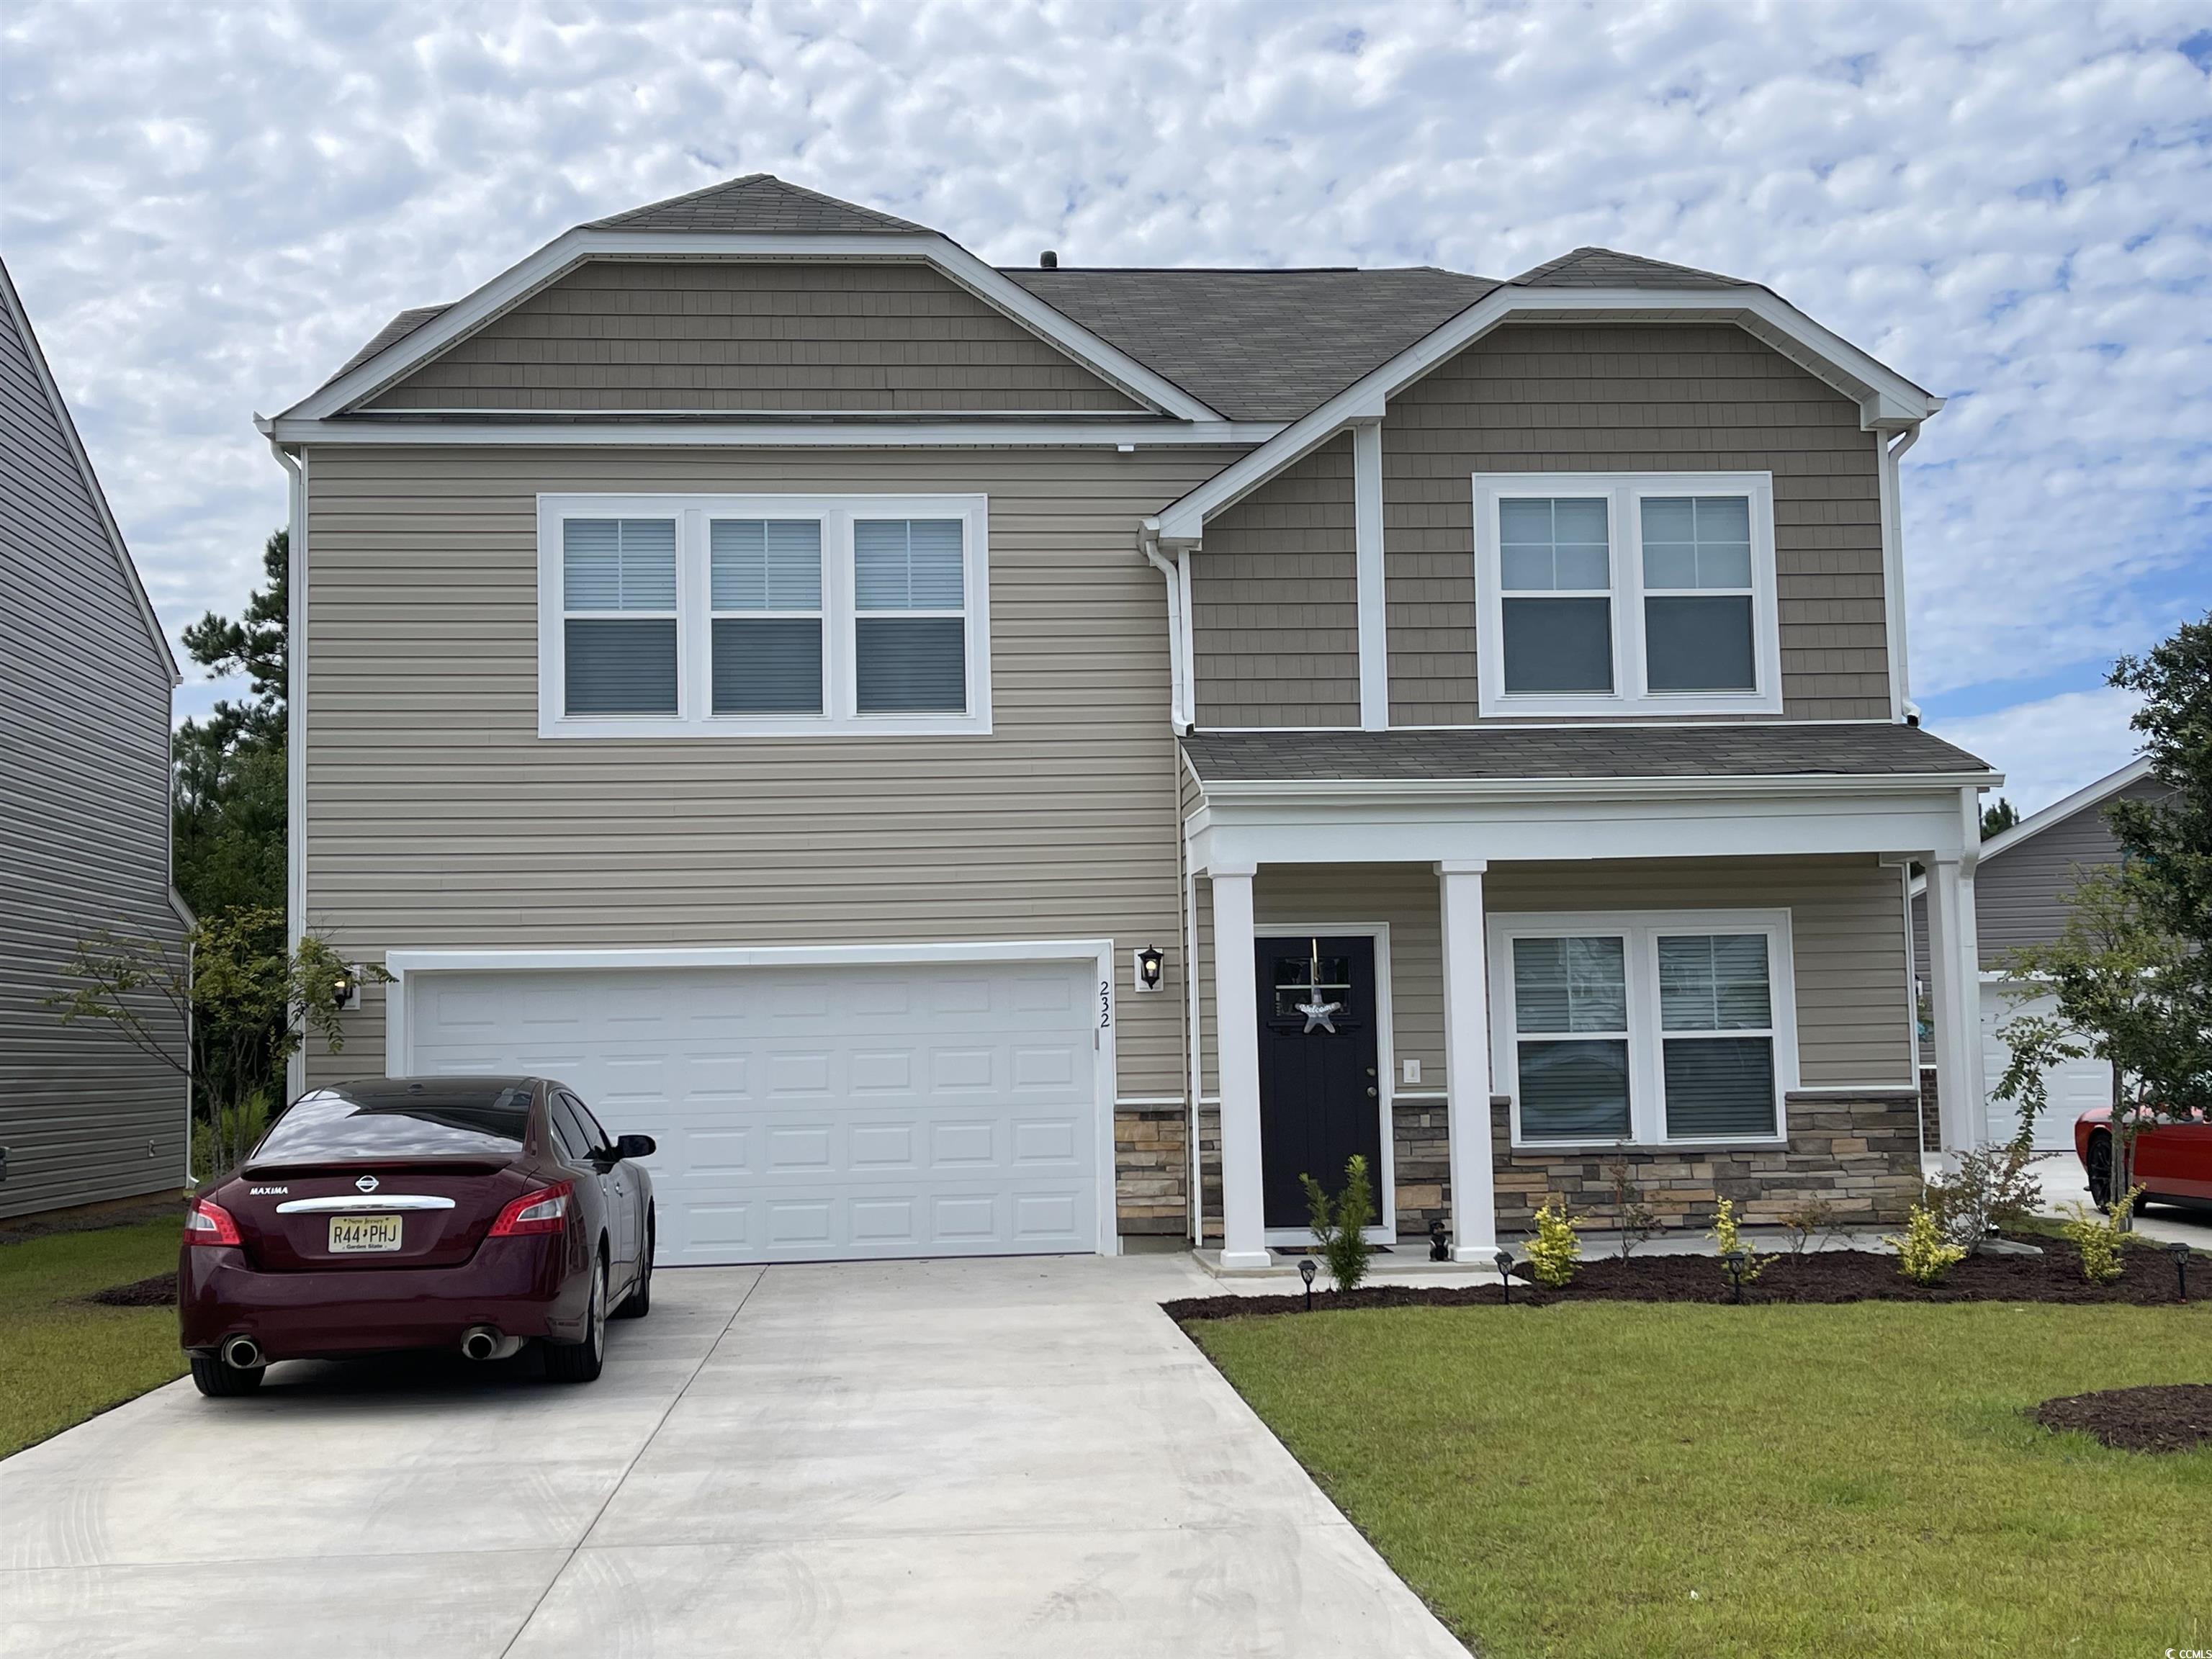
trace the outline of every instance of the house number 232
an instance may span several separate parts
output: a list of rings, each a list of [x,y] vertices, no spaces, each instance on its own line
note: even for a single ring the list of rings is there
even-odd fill
[[[1103,978],[1099,983],[1099,1030],[1110,1028],[1112,1007],[1112,981]]]

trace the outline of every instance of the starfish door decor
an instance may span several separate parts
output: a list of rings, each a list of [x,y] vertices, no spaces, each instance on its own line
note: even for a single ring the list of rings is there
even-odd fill
[[[1311,1000],[1294,1005],[1295,1011],[1306,1018],[1303,1034],[1311,1034],[1317,1030],[1330,1034],[1336,1034],[1333,1016],[1344,1011],[1342,1003],[1325,1000],[1318,986],[1322,978],[1317,941],[1312,946],[1309,979]]]

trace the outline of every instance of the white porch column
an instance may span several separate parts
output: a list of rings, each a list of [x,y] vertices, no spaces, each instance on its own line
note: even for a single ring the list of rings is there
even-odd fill
[[[1225,1268],[1266,1267],[1272,1262],[1265,1242],[1253,884],[1255,867],[1211,868],[1224,1219],[1222,1264]]]
[[[1496,1250],[1496,1236],[1491,1104],[1492,1085],[1483,876],[1487,860],[1470,860],[1437,863],[1441,909],[1446,1057],[1447,1111],[1454,1261],[1489,1263]]]
[[[1941,1150],[1948,1164],[1986,1139],[1985,1084],[1981,1036],[1978,951],[1972,864],[1961,859],[1936,856],[1928,860],[1927,900],[1931,1012],[1935,1031]]]

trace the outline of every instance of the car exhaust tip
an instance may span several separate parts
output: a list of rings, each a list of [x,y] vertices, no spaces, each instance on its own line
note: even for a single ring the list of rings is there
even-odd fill
[[[265,1364],[264,1358],[256,1342],[250,1337],[240,1335],[231,1338],[223,1344],[221,1352],[224,1363],[235,1370],[258,1370]]]
[[[521,1339],[503,1334],[495,1328],[488,1325],[480,1325],[471,1328],[461,1337],[460,1350],[465,1358],[473,1361],[487,1361],[508,1358],[520,1350]]]

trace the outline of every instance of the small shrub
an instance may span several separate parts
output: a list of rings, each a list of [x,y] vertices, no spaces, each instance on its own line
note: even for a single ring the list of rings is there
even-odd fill
[[[1373,1191],[1364,1157],[1355,1153],[1346,1164],[1345,1190],[1334,1206],[1320,1183],[1308,1174],[1299,1177],[1309,1204],[1310,1226],[1338,1291],[1352,1291],[1366,1278],[1373,1249],[1364,1232],[1374,1218]]]
[[[2124,1234],[2117,1218],[2130,1212],[2142,1187],[2130,1188],[2122,1201],[2113,1204],[2110,1216],[2077,1202],[2065,1206],[2066,1219],[2062,1224],[2062,1234],[2077,1248],[2085,1278],[2094,1283],[2109,1283],[2119,1278],[2124,1269]]]
[[[1897,1249],[1902,1273],[1915,1282],[1927,1286],[1940,1283],[1950,1268],[1967,1255],[1966,1249],[1947,1239],[1934,1212],[1925,1204],[1916,1204],[1909,1210],[1905,1234],[1890,1237],[1884,1241]]]
[[[1657,1212],[1642,1201],[1631,1165],[1620,1159],[1605,1170],[1612,1188],[1614,1213],[1620,1231],[1619,1259],[1627,1261],[1638,1244],[1648,1241],[1659,1229]]]
[[[1735,1216],[1732,1200],[1720,1199],[1717,1205],[1712,1231],[1708,1236],[1714,1239],[1722,1256],[1741,1249],[1745,1258],[1741,1273],[1741,1283],[1748,1284],[1755,1280],[1774,1257],[1771,1255],[1763,1255],[1741,1240],[1741,1224]]]
[[[1534,1277],[1543,1286],[1556,1289],[1564,1287],[1572,1280],[1581,1257],[1581,1248],[1574,1221],[1569,1218],[1563,1199],[1548,1195],[1544,1205],[1535,1212],[1536,1237],[1525,1248]]]
[[[2040,1184],[2028,1171],[2035,1153],[2025,1131],[2008,1143],[1978,1149],[1961,1155],[1954,1172],[1929,1182],[1923,1197],[1943,1235],[1972,1254],[1994,1233],[2018,1224],[2032,1214],[2041,1200]]]
[[[1799,1256],[1806,1253],[1816,1241],[1824,1243],[1839,1235],[1843,1229],[1837,1208],[1826,1196],[1818,1194],[1808,1194],[1796,1206],[1781,1215],[1780,1221],[1788,1237],[1790,1253]]]

